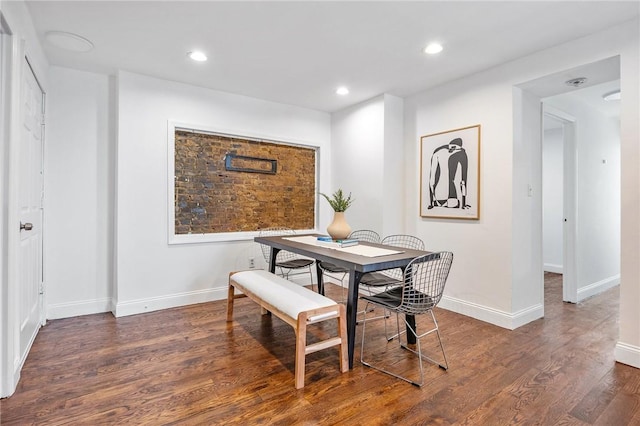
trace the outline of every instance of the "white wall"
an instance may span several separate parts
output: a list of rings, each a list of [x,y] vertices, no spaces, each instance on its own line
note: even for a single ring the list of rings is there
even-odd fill
[[[49,107],[47,121],[47,143],[45,149],[45,168],[46,172],[45,195],[45,228],[47,232],[44,246],[45,254],[45,280],[47,287],[47,318],[52,319],[111,310],[111,292],[113,284],[113,235],[115,138],[113,117],[110,109],[113,102],[113,87],[108,76],[55,67],[51,67],[50,74],[51,89],[49,93]]]
[[[331,141],[333,152],[331,160],[332,188],[339,188],[352,193],[356,201],[346,214],[348,222],[353,229],[373,229],[382,236],[405,232],[403,211],[404,193],[403,99],[391,95],[385,94],[332,114],[331,119],[332,126]]]
[[[169,120],[216,128],[230,133],[257,135],[276,140],[285,140],[320,147],[320,191],[329,191],[330,144],[330,119],[328,114],[310,110],[161,80],[120,71],[118,78],[118,120],[116,204],[116,267],[117,299],[115,311],[118,316],[226,297],[228,272],[248,266],[248,255],[256,256],[255,243],[248,241],[176,245],[167,245],[168,209],[173,203],[167,199],[167,164],[169,160],[167,150],[167,128]],[[320,212],[320,227],[326,227],[330,221],[327,209]]]
[[[596,109],[569,96],[561,95],[544,100],[546,104],[569,114],[575,118],[577,158],[577,232],[576,273],[579,301],[619,284],[620,280],[620,161],[620,124],[618,120],[606,116]]]
[[[441,306],[509,328],[514,328],[540,316],[542,303],[541,188],[540,105],[533,97],[513,87],[527,81],[620,54],[623,93],[630,93],[622,107],[622,216],[623,220],[621,306],[621,341],[625,342],[623,353],[640,354],[639,281],[638,267],[640,235],[637,224],[640,213],[638,167],[638,20],[567,43],[410,97],[405,100],[405,153],[407,160],[407,193],[406,214],[407,228],[426,240],[430,249],[445,249],[455,252],[455,260]],[[465,221],[422,219],[418,217],[419,171],[418,141],[421,135],[472,125],[482,124],[481,172],[481,209],[479,221]],[[522,118],[521,114],[525,109],[537,116],[537,126]],[[532,185],[532,197],[528,196],[528,185]],[[538,148],[529,142],[537,140]]]
[[[355,200],[345,215],[347,221],[353,230],[360,229],[371,229],[383,235],[384,211],[384,199],[382,192],[384,181],[383,163],[384,159],[384,130],[385,108],[384,95],[382,95],[331,115],[331,140],[332,148],[331,165],[331,193],[339,188],[352,193]],[[321,201],[321,209],[328,210],[327,202]]]
[[[518,323],[524,323],[542,316],[544,290],[543,286],[542,235],[542,128],[541,118],[542,106],[539,98],[514,86],[513,91],[513,138],[514,151],[513,156],[512,219],[512,304],[511,308],[514,315],[529,313],[523,319],[518,318]]]
[[[530,203],[514,203],[514,197],[526,197],[526,182],[541,182],[541,178],[530,174],[530,163],[525,166],[528,174],[513,175],[521,165],[514,161],[514,135],[521,135],[522,128],[514,129],[513,85],[611,56],[621,55],[621,84],[623,94],[621,121],[621,215],[622,219],[620,332],[615,359],[640,367],[640,171],[640,131],[638,127],[639,60],[638,20],[607,31],[589,36],[412,96],[404,101],[404,191],[404,231],[420,235],[431,249],[449,249],[456,255],[443,306],[511,329],[529,319],[539,303],[537,277],[515,280],[515,276],[531,267],[532,238],[523,240],[524,251],[513,244],[513,228],[531,228],[532,223],[523,221]],[[246,251],[252,251],[252,243],[238,242],[167,246],[167,120],[175,120],[239,131],[248,130],[271,137],[292,139],[321,146],[320,190],[326,192],[355,181],[365,189],[385,187],[384,192],[393,191],[372,173],[370,182],[361,176],[344,177],[336,172],[331,149],[341,150],[349,135],[359,138],[373,127],[372,140],[384,159],[386,124],[381,130],[373,120],[364,118],[362,128],[341,129],[340,120],[353,120],[367,108],[368,103],[334,115],[333,134],[328,114],[163,81],[128,73],[120,73],[117,92],[117,194],[114,218],[117,222],[115,312],[123,315],[216,298],[223,298],[227,272],[245,264]],[[429,133],[482,123],[481,182],[481,210],[478,222],[419,218],[419,136]],[[367,202],[372,227],[385,227],[387,212],[381,207],[386,195],[381,191]],[[22,3],[3,2],[3,13],[7,12],[18,29],[25,21],[26,9]],[[371,116],[386,122],[388,115],[379,113],[380,108],[391,111],[385,95],[371,101]],[[103,82],[87,77],[92,93],[87,102],[103,99]],[[330,222],[330,208],[320,202],[320,230]],[[357,211],[360,196],[352,209],[358,223],[370,218]],[[36,68],[46,69],[46,60],[35,53]],[[83,148],[84,155],[99,155],[97,146]],[[57,77],[64,81],[71,75],[59,69]],[[78,159],[62,159],[71,168]],[[55,107],[72,110],[71,104],[63,103]],[[101,178],[95,175],[95,185],[101,185]],[[384,148],[378,148],[382,134]],[[375,215],[384,210],[381,220]],[[61,304],[73,301],[56,300]]]
[[[544,131],[543,149],[543,253],[544,271],[562,273],[563,261],[563,174],[564,170],[563,163],[563,129],[560,127]]]
[[[499,72],[493,75],[481,74],[434,89],[405,99],[405,142],[407,201],[405,205],[407,230],[424,239],[428,249],[434,251],[445,250],[454,252],[454,261],[441,306],[477,318],[506,326],[511,308],[511,164],[512,150],[511,89]],[[421,136],[481,123],[480,182],[480,217],[478,221],[421,218],[419,214],[420,168],[419,141]]]
[[[404,151],[404,130],[403,126],[404,108],[404,101],[400,98],[386,94],[384,94],[384,150],[382,167],[384,171],[383,186],[383,225],[381,231],[383,236],[404,233],[406,229],[404,220],[405,184],[404,177],[405,160]]]
[[[639,99],[640,89],[640,23],[637,19],[628,24],[625,31],[620,31],[620,37],[626,37],[626,43],[621,43],[621,92],[627,94],[621,101],[620,135],[621,145],[621,274],[620,294],[619,337],[615,353],[616,360],[640,368],[640,219],[640,167],[640,119],[640,103]]]

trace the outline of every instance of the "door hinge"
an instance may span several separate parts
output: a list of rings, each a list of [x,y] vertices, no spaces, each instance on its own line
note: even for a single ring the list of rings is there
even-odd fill
[[[44,285],[42,281],[39,285],[39,294],[42,295],[44,294]]]

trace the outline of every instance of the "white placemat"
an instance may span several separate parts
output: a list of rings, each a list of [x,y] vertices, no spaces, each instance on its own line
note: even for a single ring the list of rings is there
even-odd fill
[[[364,245],[359,245],[343,248],[339,248],[335,250],[363,256],[368,257],[376,257],[389,255],[402,253],[404,251],[386,249],[382,248]]]
[[[283,239],[295,242],[317,246],[347,253],[369,257],[377,257],[402,253],[403,251],[382,248],[358,244],[358,245],[342,248],[328,247],[318,243],[316,236],[297,236],[295,237],[283,237]]]
[[[307,236],[287,237],[283,237],[283,239],[304,244],[317,245],[317,237],[308,235]]]

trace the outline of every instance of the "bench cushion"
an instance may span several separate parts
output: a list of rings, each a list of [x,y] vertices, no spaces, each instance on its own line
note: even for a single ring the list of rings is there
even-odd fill
[[[285,279],[267,271],[261,270],[235,272],[231,278],[241,286],[254,294],[261,299],[270,304],[276,306],[284,313],[293,318],[297,318],[299,313],[323,307],[338,305],[335,301],[331,299]]]

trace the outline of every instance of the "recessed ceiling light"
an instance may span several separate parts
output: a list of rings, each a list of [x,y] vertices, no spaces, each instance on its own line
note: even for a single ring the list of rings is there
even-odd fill
[[[45,34],[45,38],[50,44],[63,49],[76,52],[87,52],[93,49],[94,46],[92,42],[85,38],[76,34],[62,31],[50,31]]]
[[[619,89],[605,94],[603,95],[603,99],[606,101],[616,101],[621,99],[621,92]]]
[[[199,62],[203,62],[207,60],[207,56],[203,53],[199,51],[193,51],[186,54],[193,60]]]
[[[348,94],[349,92],[348,88],[344,87],[340,87],[336,90],[336,94],[343,96]]]
[[[435,54],[439,53],[443,50],[443,46],[438,43],[434,42],[427,45],[424,49],[424,53],[429,54]]]

